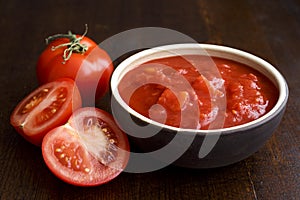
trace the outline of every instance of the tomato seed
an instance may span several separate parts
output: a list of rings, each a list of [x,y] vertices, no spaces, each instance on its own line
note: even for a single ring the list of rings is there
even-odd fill
[[[64,97],[67,96],[63,93],[62,93],[57,97],[60,99],[66,98]],[[61,90],[61,92],[62,92],[62,91]]]
[[[59,102],[65,102],[66,100],[66,98],[61,98],[63,99],[59,99]]]
[[[84,171],[87,173],[91,172],[90,171],[90,169],[88,168],[84,168]]]
[[[23,114],[25,114],[29,112],[35,107],[43,100],[44,96],[46,96],[48,93],[50,89],[51,88],[46,88],[44,89],[40,92],[34,96],[27,102],[23,108],[20,113]]]
[[[74,164],[78,170],[80,167],[80,165],[78,164],[80,164],[78,160],[78,158],[77,160],[75,156],[74,160],[75,158]]]
[[[102,130],[105,134],[106,132],[107,134],[108,130],[107,128],[103,128]]]
[[[71,159],[70,157],[66,156],[65,159],[66,162],[69,163]]]
[[[109,139],[109,141],[112,145],[113,144],[117,142],[113,139]]]

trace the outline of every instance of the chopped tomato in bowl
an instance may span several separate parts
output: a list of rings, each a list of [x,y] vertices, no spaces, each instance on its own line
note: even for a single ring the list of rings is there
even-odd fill
[[[264,145],[267,140],[278,126],[284,113],[288,98],[288,86],[283,76],[271,64],[252,54],[233,48],[217,45],[193,43],[189,44],[171,44],[141,51],[122,61],[115,70],[111,78],[112,104],[112,109],[115,118],[119,125],[127,134],[132,136],[133,143],[145,153],[150,153],[154,152],[160,162],[163,156],[168,154],[163,161],[169,164],[173,163],[180,166],[194,168],[211,168],[224,166],[235,163],[244,159],[251,155]],[[195,126],[192,120],[198,122],[199,126]],[[134,166],[140,169],[146,165]]]

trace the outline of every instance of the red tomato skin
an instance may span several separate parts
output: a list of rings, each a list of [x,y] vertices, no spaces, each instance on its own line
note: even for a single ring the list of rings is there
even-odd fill
[[[104,184],[110,181],[119,175],[125,168],[128,162],[129,158],[130,149],[128,140],[126,134],[119,129],[114,121],[113,117],[107,112],[97,108],[91,107],[85,107],[79,109],[74,112],[68,121],[67,125],[60,126],[50,131],[44,138],[42,144],[42,152],[45,163],[53,174],[63,181],[72,185],[85,187],[92,186],[96,186]],[[80,138],[77,134],[78,131],[84,127],[78,126],[83,117],[92,117],[96,116],[102,118],[105,122],[109,124],[113,131],[116,133],[118,141],[118,147],[125,151],[118,152],[118,156],[114,162],[108,166],[102,165],[98,160],[88,153],[86,153],[83,160],[87,160],[91,166],[92,173],[85,175],[81,172],[76,172],[62,165],[55,156],[55,143],[64,141],[81,143]],[[76,152],[71,150],[68,152]]]
[[[93,41],[89,38],[85,36],[80,43],[88,45],[88,50],[82,54],[73,52],[69,60],[64,63],[63,56],[64,50],[68,47],[63,47],[53,50],[52,48],[64,43],[68,43],[70,39],[63,38],[52,41],[41,54],[39,58],[37,63],[37,67],[36,71],[39,83],[42,84],[61,78],[65,77],[73,79],[76,83],[81,93],[83,101],[86,105],[91,105],[98,99],[105,95],[108,90],[110,78],[112,73],[114,69],[112,62],[108,54],[102,49]]]
[[[53,136],[54,138],[56,134],[64,131],[64,129],[69,129],[64,126],[60,126],[53,129],[49,132],[46,135],[43,140],[42,145],[42,152],[43,158],[46,164],[50,170],[56,177],[65,182],[72,185],[79,186],[83,187],[100,185],[100,183],[79,182],[75,182],[71,177],[62,175],[59,164],[58,165],[52,162],[53,156],[54,158],[54,154],[55,148],[54,150],[52,145],[50,150],[48,141],[50,141]]]
[[[32,92],[27,96],[20,102],[18,104],[15,108],[10,117],[10,122],[17,132],[22,136],[29,142],[37,146],[41,146],[42,141],[44,136],[52,129],[58,126],[65,124],[73,112],[75,110],[81,107],[82,103],[79,91],[73,80],[65,78],[63,78],[43,85],[39,87]],[[20,111],[25,105],[28,100],[43,89],[50,86],[54,87],[59,87],[62,82],[69,88],[68,92],[72,91],[72,96],[68,98],[68,99],[62,108],[65,110],[58,112],[55,116],[55,120],[51,120],[51,123],[42,125],[42,128],[32,126],[33,122],[26,122],[31,121],[26,119],[30,113],[24,115],[20,114]],[[24,120],[26,123],[23,125]]]

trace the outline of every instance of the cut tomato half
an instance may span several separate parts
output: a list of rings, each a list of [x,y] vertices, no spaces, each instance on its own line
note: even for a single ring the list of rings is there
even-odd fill
[[[16,107],[12,113],[10,118],[10,122],[13,127],[26,139],[30,142],[36,145],[40,146],[42,142],[44,135],[52,129],[58,126],[65,124],[73,112],[75,110],[81,107],[81,97],[79,91],[76,86],[74,81],[70,79],[64,78],[41,86],[35,90],[22,100]]]
[[[44,138],[42,145],[42,151],[45,162],[51,171],[60,179],[68,183],[79,186],[91,186],[100,185],[109,181],[116,177],[123,171],[127,164],[129,159],[129,145],[127,135],[119,129],[112,117],[109,113],[99,109],[90,107],[81,108],[74,112],[66,125],[57,128],[49,132]]]

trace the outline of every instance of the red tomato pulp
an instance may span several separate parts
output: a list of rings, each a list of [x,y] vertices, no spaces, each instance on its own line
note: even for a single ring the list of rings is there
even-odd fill
[[[66,125],[58,127],[52,130],[44,137],[42,145],[42,151],[45,162],[49,168],[57,177],[66,182],[74,185],[83,186],[91,186],[100,185],[109,181],[118,176],[125,168],[129,159],[129,145],[127,135],[120,130],[109,113],[93,107],[86,107],[76,110],[71,116]]]
[[[73,80],[64,78],[43,85],[38,88],[31,93],[20,102],[16,107],[10,117],[10,122],[19,133],[26,139],[30,142],[36,145],[41,145],[42,140],[46,133],[52,129],[58,126],[65,124],[75,109],[81,107],[81,99],[79,91],[76,86]]]
[[[221,76],[220,80],[210,76],[209,70],[213,67],[207,56],[190,55],[185,57],[177,56],[153,60],[141,65],[130,71],[122,78],[118,87],[121,96],[128,105],[139,113],[156,121],[175,127],[181,127],[181,112],[186,109],[191,109],[191,102],[196,99],[199,110],[199,129],[208,129],[210,124],[215,120],[218,113],[218,108],[214,107],[212,95],[226,95],[227,104],[225,115],[224,128],[240,125],[254,120],[262,116],[270,110],[275,104],[278,98],[278,90],[269,79],[259,72],[243,64],[231,60],[214,57],[212,58]],[[179,92],[175,92],[164,86],[167,85],[180,85],[180,80],[176,78],[172,78],[175,73],[181,75],[187,81],[194,91],[181,89]],[[206,76],[203,76],[202,71],[198,71],[192,64],[203,65]],[[225,92],[219,91],[220,85],[224,86]],[[156,104],[161,105],[155,109],[150,109]],[[183,126],[186,128],[195,128],[191,125],[190,127]],[[166,84],[155,84],[155,82],[164,83]],[[127,92],[134,90],[132,94]],[[146,80],[147,84],[143,84]]]

